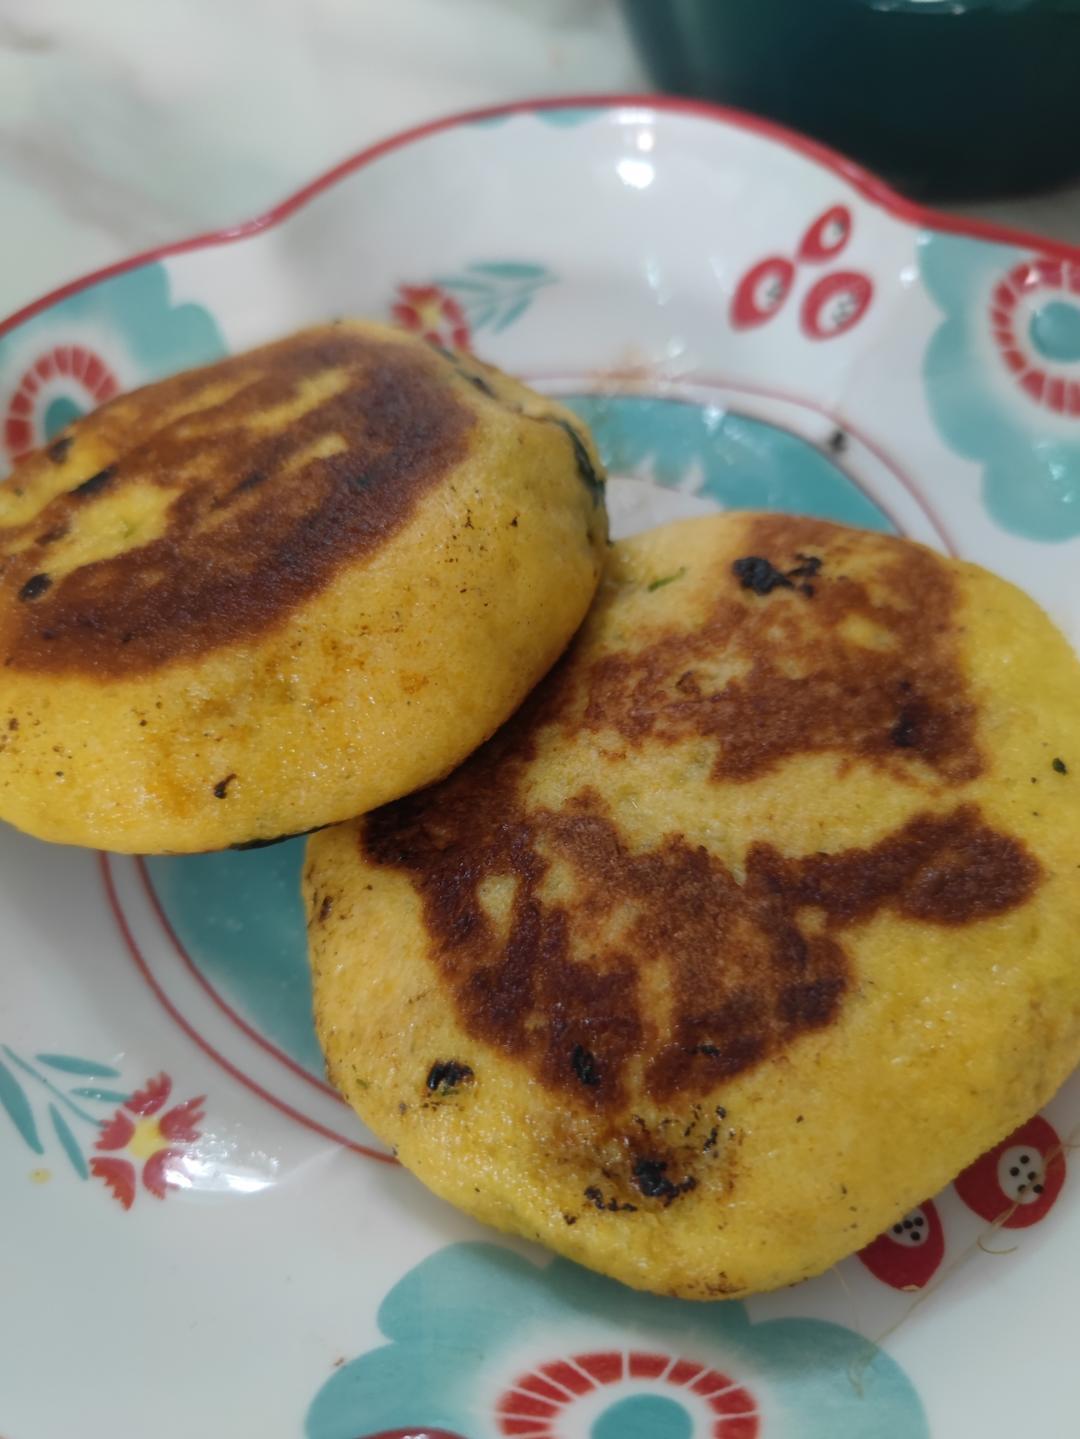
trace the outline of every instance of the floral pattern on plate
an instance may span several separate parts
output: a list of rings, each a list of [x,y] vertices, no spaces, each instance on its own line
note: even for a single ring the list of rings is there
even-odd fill
[[[799,266],[817,266],[842,254],[852,236],[854,223],[851,208],[837,203],[818,215],[803,232],[793,258],[775,252],[757,261],[741,277],[732,296],[728,317],[734,330],[752,329],[769,322],[781,311],[796,286]],[[808,282],[799,307],[799,327],[806,338],[818,341],[839,337],[858,325],[869,309],[875,292],[871,278],[862,271],[832,270]]]
[[[1016,535],[1043,542],[1063,541],[1080,533],[1080,264],[1026,255],[1018,249],[942,234],[925,234],[918,244],[920,276],[944,317],[927,347],[923,370],[928,406],[941,435],[952,448],[981,466],[983,501],[996,522]]]
[[[90,1159],[90,1172],[105,1183],[116,1200],[127,1211],[136,1199],[140,1176],[144,1190],[162,1200],[170,1187],[184,1188],[189,1184],[184,1167],[186,1148],[199,1138],[204,1096],[199,1096],[165,1109],[173,1085],[168,1076],[160,1073],[127,1099],[103,1125],[94,1149],[104,1152]]]
[[[164,1109],[173,1087],[170,1077],[162,1072],[131,1093],[115,1087],[122,1073],[112,1064],[64,1054],[38,1053],[28,1060],[6,1044],[0,1047],[0,1105],[30,1151],[45,1158],[49,1130],[74,1173],[82,1180],[92,1176],[101,1180],[124,1210],[132,1208],[141,1178],[143,1189],[158,1199],[164,1198],[169,1187],[187,1187],[184,1162],[188,1147],[199,1138],[204,1099],[201,1095]],[[43,1165],[31,1171],[30,1179],[39,1184],[52,1179],[52,1170]],[[92,1112],[107,1104],[118,1105],[111,1115]],[[48,1128],[38,1116],[41,1104],[48,1116]],[[39,1106],[33,1101],[44,1091]]]
[[[836,1273],[746,1304],[692,1306],[630,1293],[560,1261],[541,1269],[509,1249],[452,1243],[478,1231],[418,1189],[326,1087],[311,1027],[295,876],[303,845],[244,855],[101,860],[105,906],[92,860],[0,831],[10,1026],[0,1060],[0,1150],[5,1164],[7,1333],[0,1351],[19,1356],[18,1373],[0,1374],[5,1434],[142,1434],[149,1413],[164,1439],[184,1439],[193,1409],[159,1402],[175,1382],[176,1338],[199,1385],[194,1423],[222,1431],[295,1436],[307,1413],[310,1439],[372,1434],[489,1439],[718,1439],[923,1439],[929,1426],[910,1382],[860,1331],[903,1353],[937,1435],[1052,1426],[1071,1401],[1067,1271],[1076,1243],[1076,1202],[1064,1167],[1080,1108],[1076,1080],[1033,1121]],[[444,344],[462,344],[570,402],[592,424],[638,520],[746,504],[793,508],[907,534],[1009,574],[1080,635],[1076,293],[1080,253],[1055,260],[1034,241],[966,239],[803,142],[751,120],[664,100],[561,105],[451,120],[366,154],[262,222],[72,286],[0,327],[0,466],[116,392],[338,314],[384,314]],[[990,1281],[1003,1271],[1030,1315],[1018,1330]],[[79,1283],[108,1322],[91,1325],[68,1297]],[[147,1346],[136,1317],[168,1285]],[[160,1243],[161,1193],[185,1262]],[[185,1081],[166,1096],[145,1078],[162,1067]],[[1031,1229],[985,1247],[978,1244],[996,1226]],[[69,1289],[40,1282],[42,1253]],[[117,1387],[114,1355],[139,1353]],[[212,1091],[211,1116],[190,1095]]]
[[[171,301],[168,274],[163,264],[147,264],[106,279],[41,311],[0,339],[0,466],[50,439],[67,424],[123,390],[223,356],[226,347],[208,307],[190,301],[177,305]]]
[[[354,1439],[391,1433],[418,1435],[447,1430],[466,1439],[773,1439],[927,1439],[928,1431],[918,1395],[900,1367],[872,1343],[840,1325],[802,1318],[753,1322],[741,1302],[699,1305],[637,1293],[558,1258],[544,1268],[495,1244],[458,1244],[434,1254],[401,1279],[382,1303],[377,1321],[387,1343],[345,1364],[324,1384],[307,1413],[306,1439]]]
[[[555,276],[542,265],[520,261],[486,261],[469,264],[460,272],[438,277],[434,282],[399,285],[396,296],[390,307],[391,318],[405,329],[441,346],[465,350],[472,348],[474,332],[488,328],[497,335],[522,316],[532,303],[538,290],[555,282]]]

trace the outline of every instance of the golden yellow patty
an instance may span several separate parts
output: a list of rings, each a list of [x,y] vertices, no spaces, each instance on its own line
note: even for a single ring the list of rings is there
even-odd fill
[[[310,839],[305,877],[317,1023],[333,1082],[427,1185],[471,1213],[639,1287],[698,1298],[743,1294],[803,1279],[866,1243],[1038,1109],[1080,1056],[1080,663],[1034,602],[997,577],[901,540],[783,516],[733,515],[683,522],[616,545],[595,607],[568,655],[505,730],[441,785]]]
[[[353,816],[447,773],[507,717],[566,646],[594,594],[607,536],[601,473],[590,442],[568,412],[491,369],[380,326],[348,322],[319,328],[116,399],[22,462],[0,492],[0,817],[42,838],[133,851],[193,851],[268,840]]]

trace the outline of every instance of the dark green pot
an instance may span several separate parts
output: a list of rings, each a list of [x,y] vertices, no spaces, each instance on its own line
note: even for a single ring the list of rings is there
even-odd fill
[[[623,0],[624,11],[637,47],[656,84],[665,91],[741,107],[780,121],[839,149],[892,181],[898,188],[923,197],[968,198],[1036,190],[1080,175],[1080,145],[1076,137],[1080,95],[1080,0]]]

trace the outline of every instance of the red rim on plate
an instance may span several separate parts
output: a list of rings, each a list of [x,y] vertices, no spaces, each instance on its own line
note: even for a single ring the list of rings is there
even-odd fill
[[[842,178],[866,198],[897,218],[919,227],[1030,249],[1080,264],[1080,247],[996,223],[946,214],[907,199],[874,174],[829,147],[784,126],[737,109],[689,99],[644,93],[638,94],[547,96],[466,110],[423,123],[383,139],[347,158],[254,219],[156,247],[73,279],[24,306],[0,322],[0,337],[46,308],[105,279],[170,256],[239,240],[274,227],[344,178],[393,151],[436,134],[466,124],[540,110],[571,108],[637,108],[694,116],[762,136],[805,157]]]

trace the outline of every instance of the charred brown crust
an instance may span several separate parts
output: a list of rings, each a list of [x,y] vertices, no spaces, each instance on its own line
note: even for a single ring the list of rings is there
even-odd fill
[[[1041,879],[1040,866],[1021,842],[993,828],[974,803],[947,797],[984,768],[975,737],[975,708],[955,646],[953,579],[945,564],[913,546],[882,545],[882,586],[876,591],[844,574],[842,530],[809,522],[764,520],[750,538],[782,574],[796,565],[817,581],[814,605],[789,592],[744,596],[730,568],[703,625],[664,632],[642,647],[588,661],[570,653],[509,725],[447,781],[366,817],[359,840],[366,861],[406,872],[421,898],[431,953],[466,1034],[502,1051],[580,1107],[614,1116],[636,1094],[663,1106],[713,1093],[723,1082],[780,1053],[797,1038],[836,1023],[853,982],[849,933],[882,913],[952,929],[1004,913],[1028,900]],[[586,784],[558,809],[526,804],[521,794],[540,731],[549,725],[566,734],[615,731],[623,744],[672,743],[693,735],[714,741],[713,783],[747,783],[797,754],[832,751],[840,764],[868,762],[936,796],[935,803],[871,845],[792,857],[761,841],[748,844],[738,875],[711,850],[674,831],[647,849],[629,846],[601,793]],[[489,880],[512,881],[509,914],[496,924],[481,897]],[[886,636],[880,649],[845,640],[844,623],[854,617]],[[734,655],[746,660],[743,672],[710,686],[709,661]],[[815,617],[805,629],[784,627],[785,605]],[[565,877],[573,900],[550,897],[553,870]],[[797,680],[784,662],[794,657],[803,671]]]
[[[404,526],[425,494],[437,487],[464,457],[475,416],[437,359],[427,351],[336,328],[307,333],[113,401],[85,423],[107,424],[110,409],[121,406],[130,443],[111,463],[50,502],[34,519],[35,532],[54,532],[78,507],[83,525],[105,494],[114,502],[127,482],[171,491],[164,534],[119,554],[75,569],[49,584],[41,572],[39,544],[0,557],[0,588],[35,603],[8,607],[0,633],[7,664],[23,670],[131,676],[263,635],[332,581],[338,570],[372,554]],[[328,371],[339,371],[339,388],[275,430],[258,430],[251,421],[299,398],[303,384]],[[227,397],[199,408],[199,391],[219,383]],[[194,411],[164,424],[159,419],[190,397]],[[338,452],[319,454],[317,446],[333,437]]]
[[[604,656],[590,670],[584,726],[597,732],[613,729],[633,745],[701,737],[716,745],[715,779],[754,780],[793,754],[830,751],[856,759],[887,764],[903,748],[905,765],[917,758],[947,784],[974,780],[984,767],[975,741],[974,708],[955,646],[955,586],[950,572],[935,556],[917,546],[893,546],[882,555],[880,592],[845,574],[841,557],[824,566],[800,550],[817,536],[824,546],[837,531],[831,526],[778,516],[759,520],[753,531],[754,551],[719,589],[713,608],[701,626],[662,634],[643,648]],[[742,662],[746,673],[718,687],[709,684],[709,664],[719,655]],[[880,648],[851,642],[847,627],[861,622],[879,636]],[[813,574],[813,605],[800,603],[791,576]],[[744,586],[767,599],[744,602],[739,594]],[[798,622],[810,613],[814,623]]]

